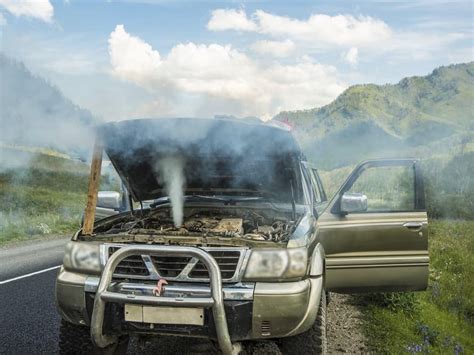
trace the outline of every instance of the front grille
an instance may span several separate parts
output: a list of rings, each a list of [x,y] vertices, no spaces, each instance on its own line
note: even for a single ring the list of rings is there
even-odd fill
[[[234,275],[236,271],[240,258],[240,251],[227,251],[213,250],[208,252],[214,257],[221,271],[221,275],[222,279],[231,279]],[[194,267],[189,275],[191,279],[209,279],[209,274],[204,264],[200,260]]]
[[[179,281],[204,282],[209,280],[209,272],[204,264],[193,257],[144,255],[132,255],[120,262],[114,273],[114,277],[123,278],[153,280],[164,278],[170,281]],[[222,280],[226,282],[236,282],[240,281],[240,274],[246,259],[248,249],[242,248],[202,248],[212,255],[220,268]],[[122,245],[114,244],[116,245],[104,245],[106,258],[122,247]]]
[[[138,255],[133,255],[126,258],[119,263],[115,270],[115,273],[121,275],[129,275],[144,276],[148,276],[149,272],[143,260],[142,256]],[[108,255],[109,257],[116,251],[121,247],[115,247],[111,246],[108,250]]]
[[[191,259],[190,257],[183,257],[151,256],[151,259],[160,276],[166,278],[173,278],[178,276],[187,265]]]

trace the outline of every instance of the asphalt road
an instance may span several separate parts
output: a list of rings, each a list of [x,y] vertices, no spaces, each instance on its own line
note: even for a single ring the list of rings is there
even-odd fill
[[[62,262],[64,248],[69,238],[54,240],[44,241],[0,249],[0,354],[58,354],[58,336],[60,320],[54,302],[54,288],[56,275]],[[193,348],[193,353],[210,354],[209,342],[172,337],[160,337],[159,341],[151,342],[139,349],[135,338],[131,343],[128,350],[128,354],[184,354]]]
[[[44,241],[0,249],[0,354],[58,354],[58,337],[60,318],[57,313],[54,301],[54,288],[56,275],[62,262],[64,248],[69,238],[54,240]],[[182,354],[199,345],[204,345],[204,351],[199,353],[209,354],[208,342],[172,337],[160,337],[158,342],[147,343],[145,347],[138,349],[135,339],[130,344],[128,354],[157,354]]]
[[[56,275],[62,262],[64,248],[69,238],[64,239],[44,241],[0,249],[0,354],[58,354],[58,336],[60,320],[54,302],[54,288]],[[191,349],[193,354],[210,354],[215,353],[210,343],[204,340],[170,337],[161,337],[155,341],[147,343],[144,347],[139,347],[135,339],[132,340],[127,353],[132,354],[189,354]]]
[[[62,258],[64,247],[68,239],[59,239],[44,241],[33,244],[28,244],[4,249],[0,249],[0,354],[53,354],[57,352],[58,330],[60,320],[54,304],[54,286],[55,278],[58,268],[53,268],[62,264]]]

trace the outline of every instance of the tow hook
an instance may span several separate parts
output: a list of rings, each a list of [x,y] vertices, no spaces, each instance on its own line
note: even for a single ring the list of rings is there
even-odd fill
[[[165,290],[165,285],[169,284],[168,283],[165,279],[159,279],[156,286],[153,290],[153,295],[157,296],[157,297],[161,296],[162,292],[166,291]]]

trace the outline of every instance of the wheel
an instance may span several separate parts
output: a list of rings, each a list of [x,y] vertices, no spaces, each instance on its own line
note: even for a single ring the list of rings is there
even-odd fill
[[[327,325],[326,321],[327,313],[327,307],[326,294],[325,290],[322,290],[320,304],[315,322],[310,329],[303,333],[290,337],[280,339],[279,343],[282,354],[294,354],[298,355],[313,354],[327,354]]]
[[[128,337],[122,337],[117,344],[114,344],[103,349],[96,347],[92,342],[90,335],[90,328],[85,326],[77,325],[61,320],[59,336],[59,353],[64,355],[69,354],[73,355],[100,354],[113,354],[117,355],[121,354],[125,354],[128,346]]]

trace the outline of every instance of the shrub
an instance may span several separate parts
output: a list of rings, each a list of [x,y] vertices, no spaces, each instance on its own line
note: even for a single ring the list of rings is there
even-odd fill
[[[367,305],[372,305],[385,308],[395,312],[402,312],[408,315],[415,315],[419,308],[419,303],[414,292],[402,292],[400,293],[381,293],[365,294],[356,296],[357,301],[362,304]]]

